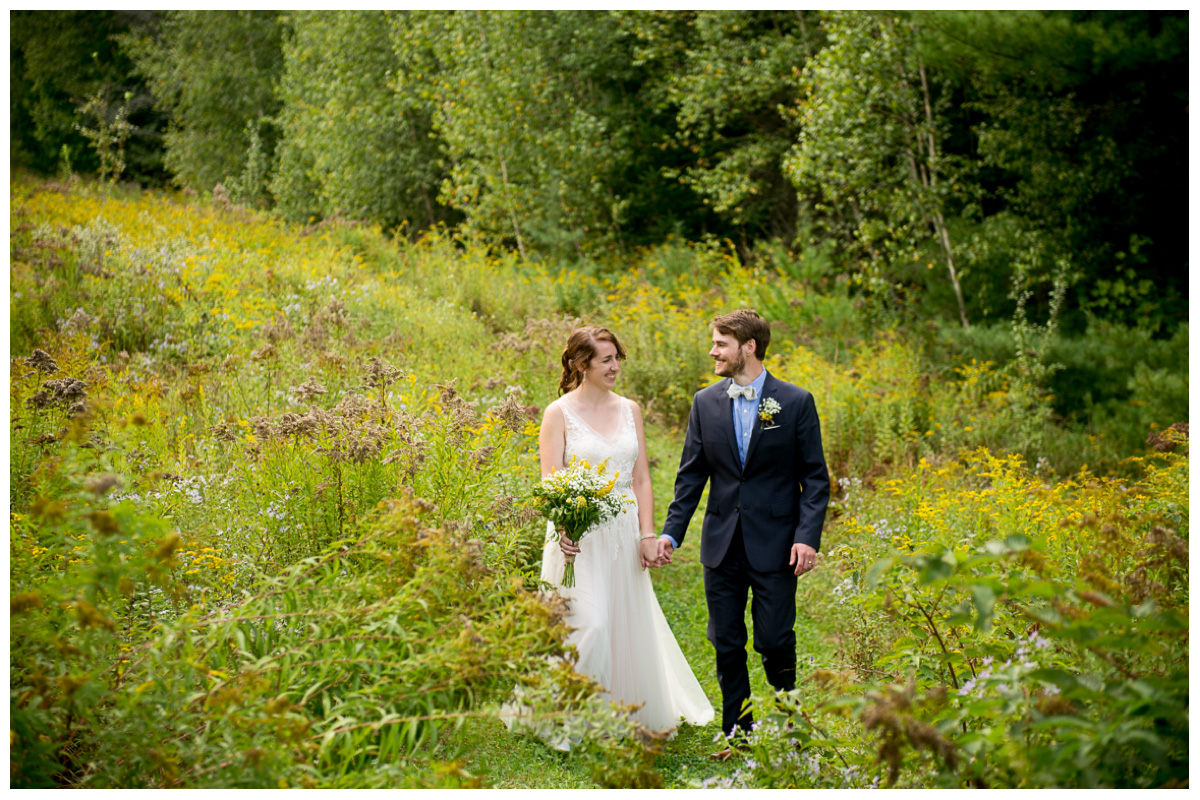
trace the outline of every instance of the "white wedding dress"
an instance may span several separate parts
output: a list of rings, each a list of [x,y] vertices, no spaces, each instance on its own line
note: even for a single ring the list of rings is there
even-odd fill
[[[566,624],[575,629],[567,640],[579,652],[575,669],[606,689],[605,697],[626,704],[643,704],[635,718],[648,728],[662,731],[676,728],[681,719],[693,725],[703,725],[714,719],[714,710],[679,647],[654,594],[649,570],[642,570],[639,554],[640,532],[635,501],[630,503],[617,517],[586,532],[575,560],[575,587],[561,587],[565,564],[557,536],[549,524],[540,577],[554,586],[570,603]],[[611,439],[594,430],[563,401],[559,401],[566,421],[565,464],[575,456],[596,466],[607,460],[607,474],[617,473],[615,488],[633,501],[632,476],[638,453],[638,443],[631,401],[624,400],[621,426]]]

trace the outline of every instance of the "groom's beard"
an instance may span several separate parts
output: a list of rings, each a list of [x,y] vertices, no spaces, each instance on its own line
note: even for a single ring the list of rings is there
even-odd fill
[[[745,358],[739,347],[735,358],[726,360],[723,365],[720,363],[715,363],[715,370],[716,374],[722,377],[732,377],[740,373],[745,368]]]

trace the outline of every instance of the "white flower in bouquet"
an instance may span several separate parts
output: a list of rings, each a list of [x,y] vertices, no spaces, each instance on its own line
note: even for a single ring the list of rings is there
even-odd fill
[[[612,491],[618,474],[608,477],[604,471],[607,461],[594,468],[585,460],[573,459],[565,469],[553,472],[543,478],[533,491],[534,504],[542,515],[564,531],[573,544],[577,545],[587,531],[597,525],[615,517],[630,500]],[[574,587],[574,574],[573,559],[569,559],[565,568],[562,586]]]

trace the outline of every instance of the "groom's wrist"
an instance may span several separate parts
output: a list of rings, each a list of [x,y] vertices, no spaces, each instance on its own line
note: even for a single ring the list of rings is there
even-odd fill
[[[660,539],[664,538],[669,541],[672,547],[677,549],[679,546],[677,542],[673,537],[668,534],[664,533],[659,537]]]

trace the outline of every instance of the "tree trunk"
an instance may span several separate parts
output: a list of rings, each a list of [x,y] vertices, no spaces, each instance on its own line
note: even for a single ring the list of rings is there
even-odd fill
[[[527,259],[527,255],[524,245],[514,207],[512,202],[511,191],[508,179],[506,161],[503,155],[498,155],[499,159],[506,198],[508,201],[508,209],[511,222],[513,226],[518,249],[523,259]]]
[[[952,247],[947,227],[941,209],[935,205],[935,209],[932,215],[932,221],[947,262],[949,276],[954,289],[959,308],[961,321],[965,329],[970,327],[960,284],[954,262]],[[927,124],[928,128],[926,136],[928,148],[928,187],[932,192],[936,187],[936,171],[935,167],[937,156],[936,143],[933,133],[933,119],[931,99],[925,67],[921,62],[917,67],[920,75]]]
[[[429,218],[429,227],[433,227],[437,221],[435,211],[427,190],[425,186],[422,186],[420,192],[422,198],[425,204]],[[419,141],[416,133],[415,126],[409,116],[405,111],[401,115],[412,140],[415,148],[419,147]]]
[[[518,249],[523,260],[527,258],[526,252],[512,199],[511,187],[509,182],[506,161],[502,153],[497,154],[501,168],[501,175],[511,223],[513,227]],[[483,57],[485,66],[490,72],[492,68],[488,54],[488,43],[486,33],[482,25],[478,21],[482,19],[482,11],[476,10],[478,31],[482,41],[483,49]]]

